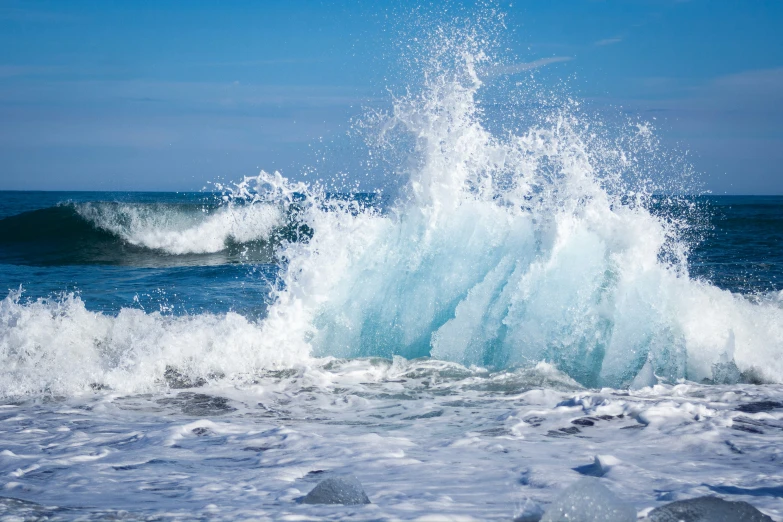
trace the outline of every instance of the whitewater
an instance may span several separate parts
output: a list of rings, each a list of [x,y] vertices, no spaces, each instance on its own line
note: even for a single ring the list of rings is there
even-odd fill
[[[664,503],[708,494],[748,501],[779,521],[783,518],[779,443],[783,433],[783,308],[777,292],[748,294],[691,275],[688,261],[694,247],[684,237],[700,210],[686,197],[668,194],[645,173],[642,158],[657,146],[653,128],[641,121],[608,132],[571,100],[541,111],[523,131],[492,131],[481,95],[501,68],[479,35],[468,30],[455,37],[437,31],[430,42],[421,86],[394,98],[391,112],[377,117],[377,147],[406,151],[396,170],[400,189],[384,205],[365,195],[335,196],[324,184],[298,182],[264,171],[233,185],[217,185],[219,196],[206,203],[72,201],[3,218],[0,231],[9,281],[19,277],[0,304],[0,516],[4,519],[330,519],[537,520],[565,487],[585,476],[597,477],[641,517]],[[89,264],[124,265],[128,258],[159,272],[100,272],[131,288],[132,300],[120,293],[101,311],[79,290],[28,295],[33,267]],[[205,266],[227,286],[242,278],[227,305],[174,314],[165,300],[142,307],[139,294],[152,290],[146,278],[223,295],[192,275]],[[51,213],[91,241],[82,258],[14,235],[20,223],[42,223]],[[355,474],[373,504],[358,507],[308,505],[298,502],[320,479]],[[238,302],[247,286],[255,286],[252,308]],[[54,239],[32,226],[40,243]],[[655,211],[662,202],[683,212]]]
[[[227,240],[243,243],[269,238],[274,230],[282,221],[279,209],[270,205],[255,204],[251,203],[238,207],[227,205],[208,213],[205,219],[195,219],[186,212],[179,212],[158,206],[146,207],[135,205],[97,205],[93,203],[85,203],[74,207],[77,213],[97,228],[114,234],[129,244],[174,255],[213,253],[224,251]]]

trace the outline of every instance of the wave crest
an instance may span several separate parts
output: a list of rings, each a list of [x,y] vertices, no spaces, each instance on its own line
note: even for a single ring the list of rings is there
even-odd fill
[[[476,64],[489,59],[468,39],[438,46],[438,55],[457,56],[457,71],[434,60],[421,92],[398,99],[384,130],[399,128],[413,145],[408,181],[399,204],[388,214],[342,212],[312,204],[305,219],[315,233],[308,243],[283,245],[284,257],[290,260],[283,288],[264,325],[287,329],[288,342],[310,346],[314,354],[347,357],[402,355],[407,358],[432,356],[464,364],[504,368],[550,362],[585,386],[637,386],[681,379],[724,381],[755,375],[771,381],[783,381],[783,311],[776,306],[750,304],[745,298],[688,277],[687,262],[688,244],[679,239],[679,228],[688,216],[654,216],[649,210],[656,188],[638,157],[657,151],[653,133],[647,124],[634,124],[622,140],[605,136],[569,102],[536,118],[540,122],[523,133],[492,134],[483,123],[484,113],[477,99],[482,84]]]
[[[41,265],[97,264],[143,266],[169,266],[234,262],[273,262],[273,246],[280,236],[290,235],[297,230],[290,213],[287,217],[275,203],[229,201],[219,206],[199,204],[92,202],[62,204],[0,219],[0,260],[7,263]]]
[[[166,385],[166,369],[173,368],[191,380],[227,378],[238,381],[248,381],[260,371],[282,367],[291,367],[307,361],[309,355],[290,348],[285,350],[274,349],[263,336],[263,328],[257,323],[235,313],[221,315],[205,314],[178,317],[146,312],[138,309],[123,309],[116,317],[87,310],[79,296],[68,294],[58,299],[41,299],[26,303],[21,300],[21,292],[15,291],[0,302],[0,396],[50,395],[72,395],[106,387],[124,393],[150,391]]]
[[[189,211],[185,212],[175,206],[104,203],[84,203],[75,205],[77,213],[98,228],[112,233],[132,245],[161,251],[173,255],[215,253],[225,250],[229,242],[243,243],[268,239],[272,233],[282,222],[282,215],[279,208],[267,204],[225,205],[212,210],[204,208],[197,212]]]

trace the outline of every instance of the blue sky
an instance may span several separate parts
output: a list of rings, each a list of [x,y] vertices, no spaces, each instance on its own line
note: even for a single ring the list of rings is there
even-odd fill
[[[395,74],[394,44],[405,24],[397,21],[419,3],[284,1],[44,1],[0,0],[0,189],[87,190],[198,190],[209,180],[241,178],[263,168],[295,177],[326,150],[337,165],[343,151],[322,145],[345,135],[350,118],[360,114],[363,106],[385,103],[384,81]],[[510,52],[524,62],[551,63],[538,69],[547,79],[568,78],[572,93],[598,107],[607,107],[654,120],[665,145],[687,149],[707,188],[717,193],[783,194],[783,1],[563,0],[556,2],[514,0],[497,4],[506,12]],[[433,1],[423,11],[451,12]]]

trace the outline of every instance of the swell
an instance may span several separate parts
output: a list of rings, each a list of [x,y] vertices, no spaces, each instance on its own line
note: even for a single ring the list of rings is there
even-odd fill
[[[270,263],[274,258],[272,243],[296,232],[294,223],[283,221],[278,210],[270,207],[256,208],[249,206],[238,209],[188,204],[136,204],[105,202],[67,203],[47,208],[34,210],[0,219],[0,263],[42,266],[77,265],[118,265],[155,267],[222,264],[243,262]]]
[[[733,197],[719,196],[709,198],[712,227],[704,233],[704,239],[693,248],[689,260],[692,275],[709,281],[722,288],[756,296],[780,291],[783,283],[783,252],[779,247],[783,238],[783,197],[758,197],[750,198],[739,196]]]
[[[0,219],[0,262],[8,264],[23,264],[49,266],[54,265],[83,264],[121,264],[126,255],[123,251],[127,246],[112,233],[99,229],[79,215],[71,204],[24,212],[24,213]]]

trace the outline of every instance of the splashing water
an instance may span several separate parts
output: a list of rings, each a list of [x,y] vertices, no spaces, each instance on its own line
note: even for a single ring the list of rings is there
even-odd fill
[[[228,241],[240,243],[267,239],[283,220],[278,208],[251,201],[241,206],[227,204],[204,216],[188,214],[154,206],[141,206],[137,205],[84,203],[76,206],[77,213],[98,228],[112,233],[133,245],[161,251],[173,255],[215,253],[224,250]]]
[[[414,165],[400,201],[390,213],[352,212],[312,205],[306,220],[315,233],[310,242],[285,245],[285,255],[289,262],[285,289],[280,292],[263,328],[284,332],[285,343],[311,348],[314,355],[348,357],[401,355],[408,358],[430,356],[469,365],[508,368],[549,361],[586,386],[648,385],[658,379],[724,380],[727,374],[778,381],[783,377],[781,360],[783,313],[776,305],[753,305],[742,297],[687,277],[685,244],[677,240],[676,225],[650,213],[643,203],[653,198],[646,179],[632,185],[623,175],[633,171],[632,151],[617,150],[598,138],[578,115],[564,107],[550,114],[543,124],[521,134],[493,135],[484,127],[477,95],[483,84],[477,72],[489,60],[469,37],[465,42],[440,46],[437,55],[459,56],[456,70],[431,65],[422,93],[395,100],[395,112],[387,127],[399,126],[415,138]],[[649,126],[638,125],[635,140],[653,140]]]
[[[661,218],[648,211],[655,187],[638,169],[637,150],[620,148],[623,142],[646,144],[655,137],[642,123],[625,142],[604,138],[571,101],[545,114],[525,132],[490,132],[479,98],[488,71],[501,70],[482,49],[482,39],[470,34],[434,44],[422,90],[394,99],[394,111],[383,124],[382,141],[399,132],[411,146],[405,182],[396,203],[387,212],[353,199],[329,198],[322,186],[289,182],[278,173],[249,178],[227,192],[227,202],[249,203],[221,211],[195,227],[156,223],[135,213],[120,227],[95,207],[80,207],[99,225],[135,243],[173,253],[218,251],[230,236],[243,241],[265,236],[294,210],[298,226],[309,232],[282,241],[276,254],[285,262],[265,317],[252,321],[237,314],[172,317],[125,309],[115,317],[87,311],[78,297],[23,303],[15,293],[0,303],[0,394],[77,393],[97,384],[128,392],[156,388],[170,365],[193,378],[249,380],[259,371],[314,363],[313,357],[431,357],[464,365],[497,369],[530,368],[545,360],[584,386],[641,386],[683,378],[727,382],[748,379],[783,382],[783,310],[774,302],[756,303],[687,276],[687,245],[678,239],[678,220]]]

